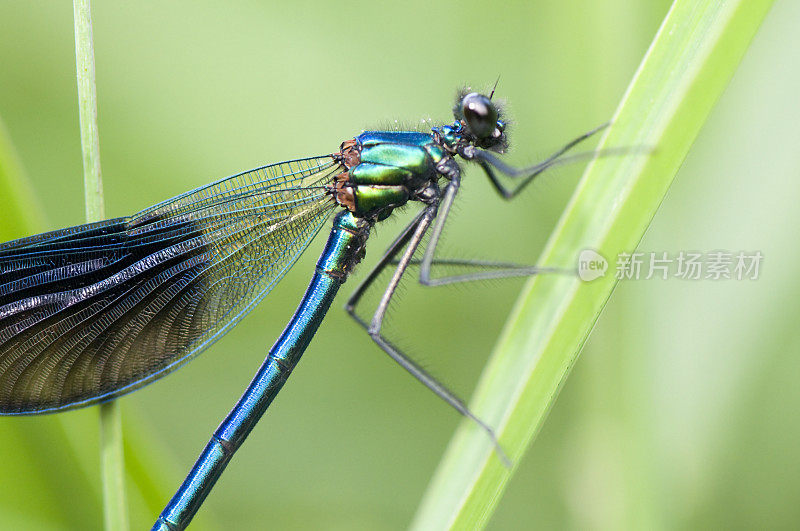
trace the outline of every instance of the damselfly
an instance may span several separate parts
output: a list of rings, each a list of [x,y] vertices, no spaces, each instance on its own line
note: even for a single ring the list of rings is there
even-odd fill
[[[335,210],[333,226],[311,281],[295,313],[237,404],[217,429],[180,488],[159,517],[153,529],[183,529],[189,523],[233,455],[276,396],[306,348],[342,284],[362,258],[371,228],[408,202],[420,203],[422,207],[347,301],[346,309],[388,355],[457,411],[478,423],[497,445],[492,429],[475,416],[454,394],[392,344],[380,333],[386,312],[403,274],[412,263],[420,266],[420,283],[432,285],[536,274],[542,269],[505,263],[437,259],[436,248],[461,183],[460,160],[477,162],[502,198],[511,199],[547,168],[592,154],[563,155],[601,128],[594,129],[570,142],[541,163],[521,170],[506,165],[499,157],[507,148],[506,124],[492,96],[462,90],[454,108],[455,122],[425,131],[367,131],[343,143],[336,153],[278,163],[245,172],[175,197],[132,216],[83,225],[0,244],[0,414],[33,415],[83,407],[116,398],[164,376],[201,352],[243,318],[282,278]],[[395,268],[370,322],[358,318],[356,306],[381,272],[390,267]],[[434,278],[431,269],[438,264],[476,267],[472,273]],[[427,232],[430,238],[419,261],[413,257]],[[501,173],[515,182],[510,188],[500,181]]]

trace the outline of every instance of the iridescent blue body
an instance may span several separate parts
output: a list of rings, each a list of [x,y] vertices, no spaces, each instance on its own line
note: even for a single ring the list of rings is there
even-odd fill
[[[216,341],[263,299],[302,253],[335,209],[333,226],[310,283],[293,317],[269,352],[246,391],[210,439],[188,476],[158,519],[153,529],[176,530],[187,526],[231,458],[277,395],[314,335],[341,285],[363,257],[371,228],[401,206],[415,201],[423,206],[347,302],[346,309],[388,355],[456,410],[479,423],[497,445],[493,430],[477,419],[459,399],[385,339],[380,330],[390,299],[428,229],[431,237],[420,264],[420,280],[430,284],[533,274],[533,269],[474,262],[459,265],[494,267],[494,271],[431,280],[436,245],[462,177],[455,157],[478,162],[502,196],[510,198],[586,134],[540,165],[523,171],[511,169],[489,152],[502,153],[506,146],[505,125],[490,96],[462,93],[454,110],[456,122],[424,132],[367,131],[341,144],[337,153],[273,164],[227,178],[160,203],[132,216],[61,230],[0,244],[0,415],[33,415],[81,407],[112,399],[143,386],[176,369]],[[370,323],[360,320],[354,306],[384,268],[397,266]],[[512,177],[525,177],[515,190],[502,188],[492,168]]]
[[[216,430],[182,485],[159,517],[153,529],[181,529],[190,521],[231,458],[276,396],[299,360],[328,310],[339,288],[362,255],[371,225],[343,211],[335,217],[332,230],[325,248],[317,264],[315,273],[298,308],[282,334],[270,350],[263,364],[234,408]]]

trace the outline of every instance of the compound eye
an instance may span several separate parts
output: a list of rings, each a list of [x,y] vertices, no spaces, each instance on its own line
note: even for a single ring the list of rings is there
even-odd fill
[[[498,123],[498,113],[492,101],[487,97],[478,93],[470,93],[463,97],[461,102],[462,112],[467,126],[472,133],[478,138],[484,139],[490,137],[497,127]]]

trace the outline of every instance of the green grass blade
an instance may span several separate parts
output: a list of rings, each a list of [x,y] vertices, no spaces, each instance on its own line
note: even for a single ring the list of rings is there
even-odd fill
[[[616,112],[614,123],[601,142],[600,149],[623,146],[651,146],[657,149],[650,155],[607,158],[591,163],[542,256],[541,266],[564,266],[573,264],[582,249],[595,249],[610,262],[606,275],[591,282],[563,276],[543,276],[532,279],[521,296],[475,392],[471,406],[478,416],[496,428],[500,442],[516,465],[537,433],[598,317],[616,285],[614,265],[619,252],[634,252],[705,120],[733,74],[769,8],[772,0],[745,0],[721,2],[714,0],[675,0]],[[414,529],[482,528],[492,514],[514,469],[505,468],[485,434],[473,423],[465,420],[456,432],[420,506],[413,525]]]
[[[75,0],[73,4],[74,10],[76,61],[81,139],[83,159],[86,221],[90,222],[99,221],[105,218],[99,154],[99,136],[97,122],[96,87],[90,0]],[[99,405],[100,415],[100,443],[103,496],[104,529],[127,531],[128,523],[125,484],[121,410],[117,400]]]
[[[3,214],[0,229],[0,241],[4,241],[32,233],[43,226],[43,215],[40,207],[23,175],[22,167],[4,124],[0,120],[0,210]]]

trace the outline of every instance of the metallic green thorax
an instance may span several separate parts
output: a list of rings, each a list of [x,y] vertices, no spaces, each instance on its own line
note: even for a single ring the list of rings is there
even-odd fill
[[[437,181],[439,176],[438,165],[449,156],[441,146],[437,144],[431,134],[415,132],[367,131],[350,141],[344,142],[338,156],[347,170],[338,176],[333,188],[336,200],[358,217],[384,219],[395,208],[413,200],[421,189]]]

